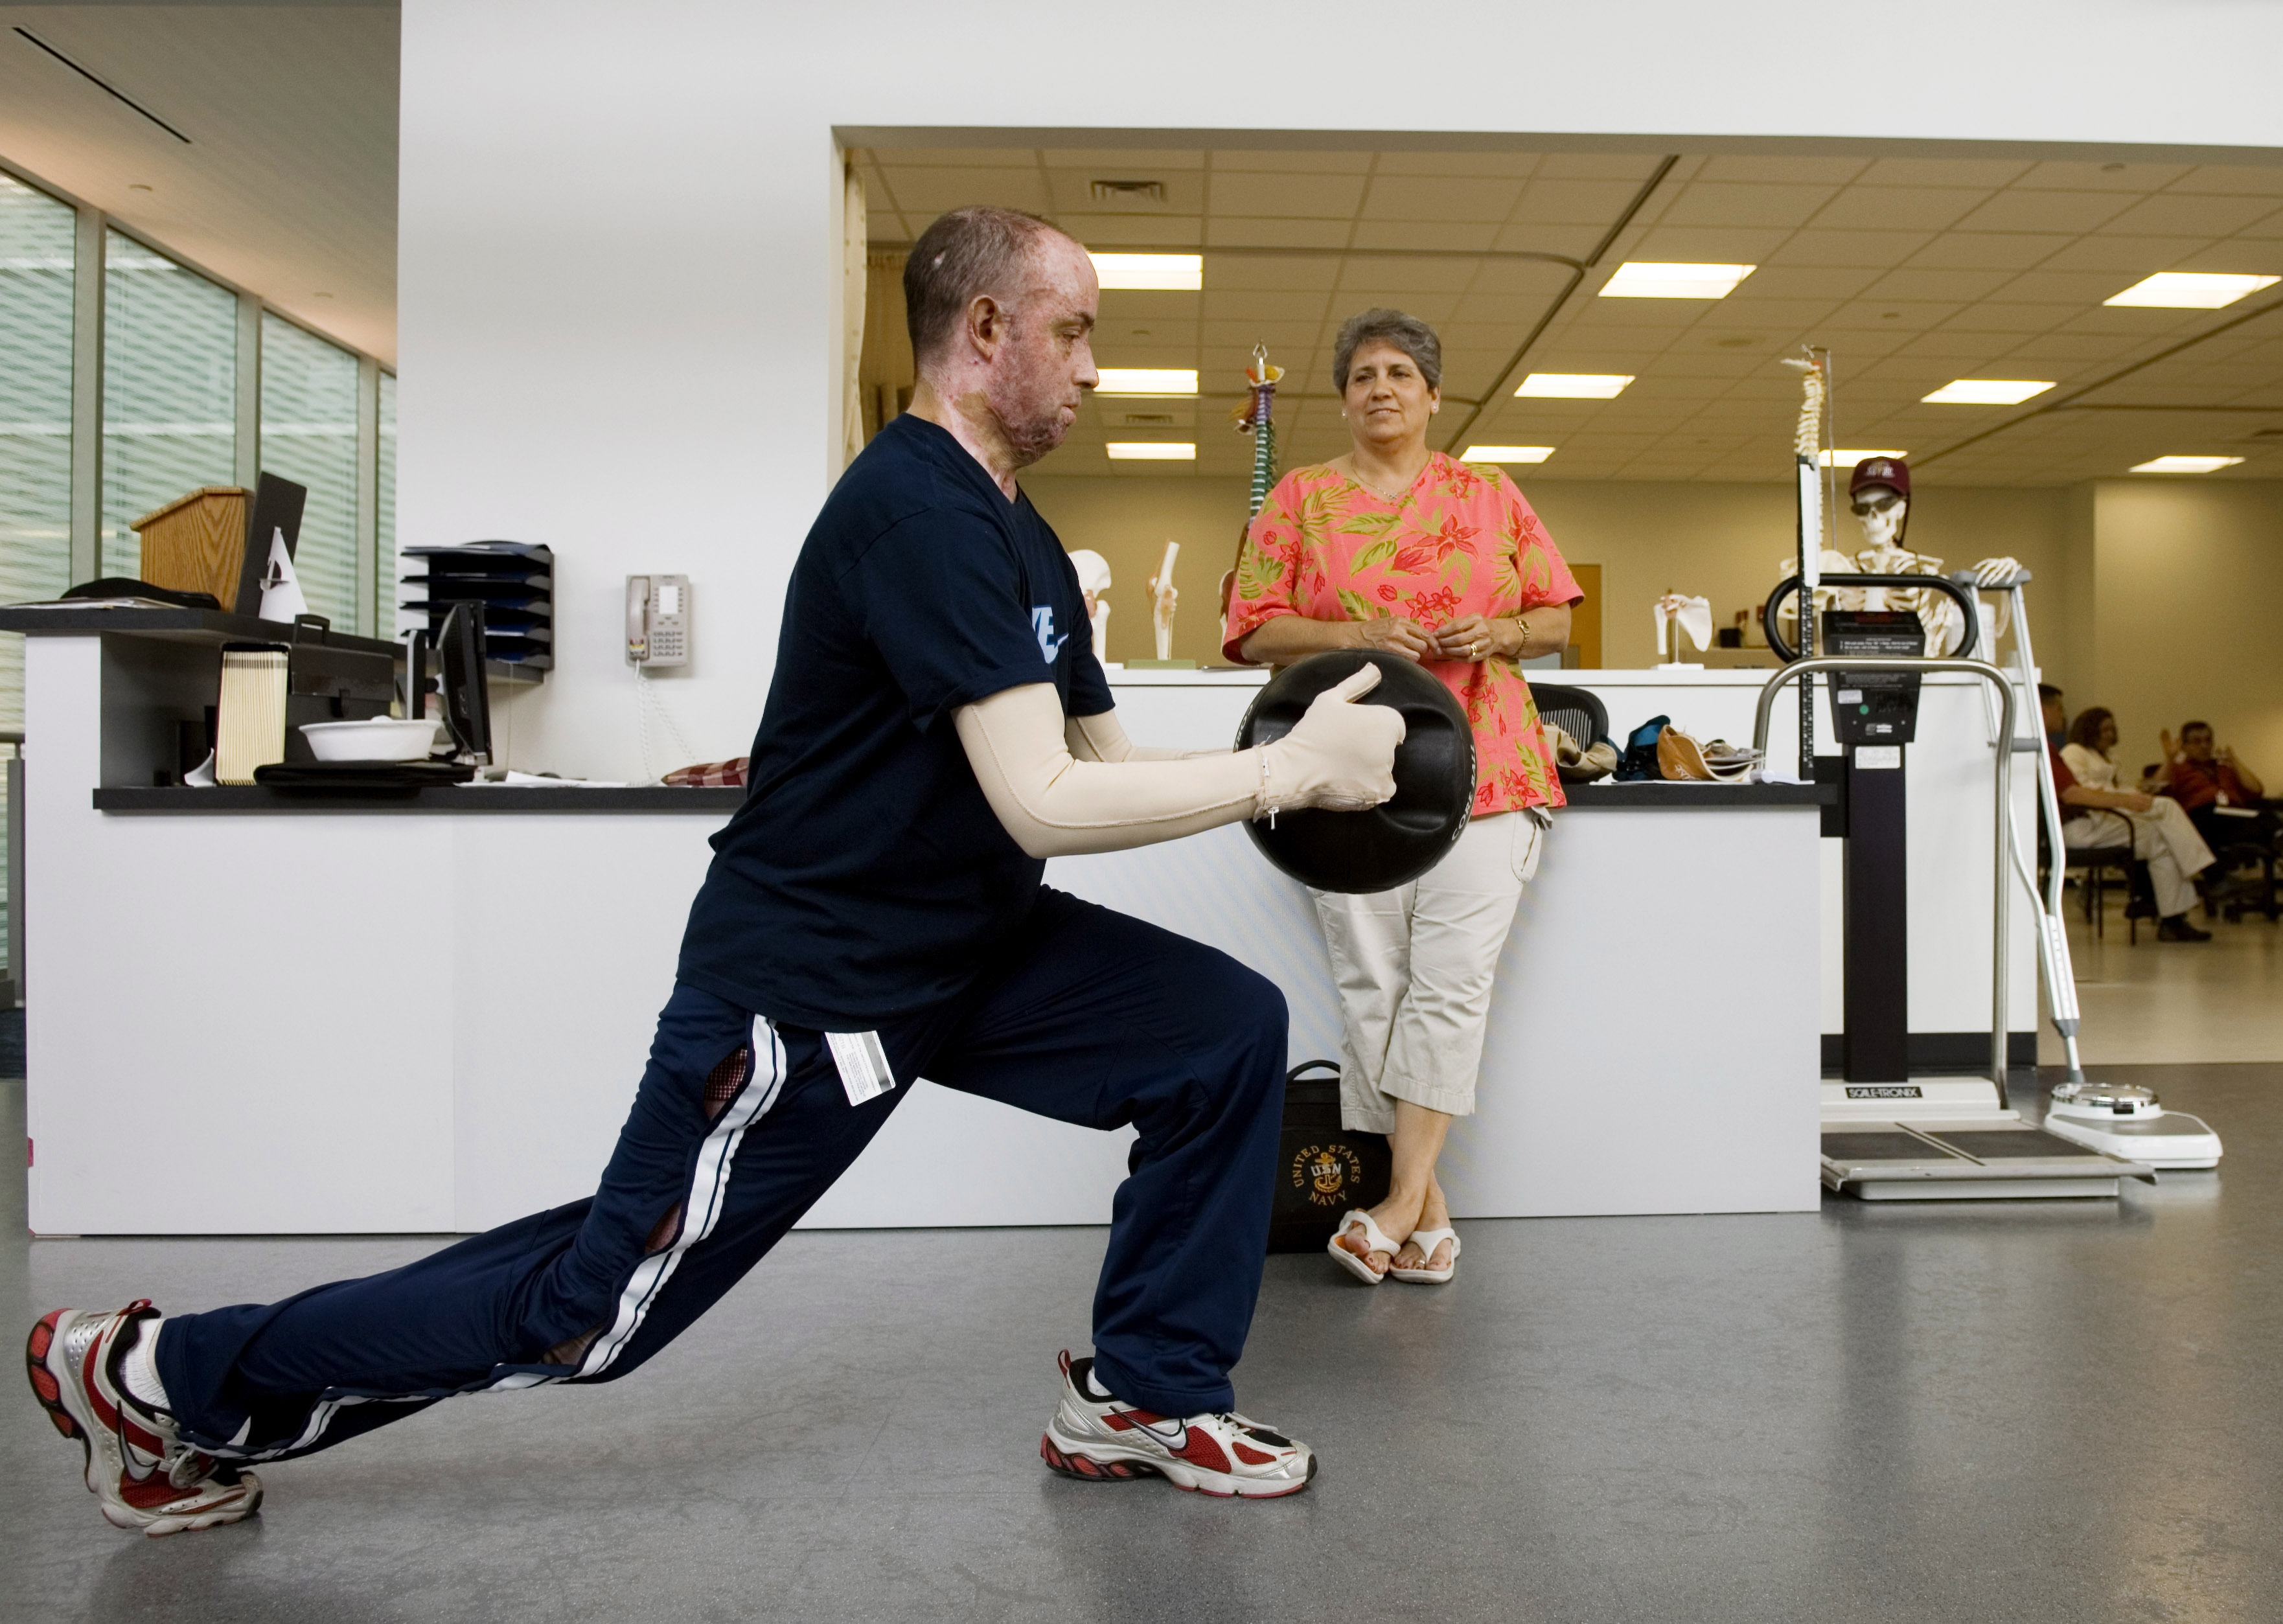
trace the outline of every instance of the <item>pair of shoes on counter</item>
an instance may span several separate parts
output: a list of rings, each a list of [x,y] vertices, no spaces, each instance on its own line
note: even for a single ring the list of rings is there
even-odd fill
[[[2164,918],[2160,921],[2157,935],[2158,941],[2194,942],[2209,942],[2212,938],[2211,933],[2193,925],[2184,913]]]
[[[1376,1286],[1385,1278],[1420,1284],[1448,1284],[1454,1277],[1461,1244],[1454,1228],[1415,1229],[1407,1239],[1422,1252],[1422,1266],[1399,1267],[1393,1263],[1402,1245],[1389,1239],[1365,1209],[1346,1211],[1327,1247],[1328,1254],[1350,1273],[1367,1285]],[[1434,1252],[1446,1239],[1450,1246],[1449,1262],[1438,1269],[1431,1266]],[[1373,1270],[1367,1261],[1369,1255],[1384,1253],[1391,1261],[1383,1271]],[[1350,1230],[1360,1226],[1362,1232],[1356,1239],[1362,1247],[1361,1253],[1344,1243]]]

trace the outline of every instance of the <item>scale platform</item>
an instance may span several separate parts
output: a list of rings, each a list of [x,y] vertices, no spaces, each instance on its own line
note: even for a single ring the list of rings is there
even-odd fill
[[[2019,1114],[2000,1105],[1999,1092],[1988,1078],[1939,1077],[1876,1085],[1825,1083],[1820,1174],[1826,1187],[1872,1201],[2115,1198],[2124,1177],[2154,1178],[2154,1168],[2071,1142],[2021,1120]]]

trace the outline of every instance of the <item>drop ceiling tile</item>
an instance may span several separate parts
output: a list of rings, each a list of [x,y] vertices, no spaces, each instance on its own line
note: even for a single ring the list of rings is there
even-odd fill
[[[1200,294],[1195,292],[1112,289],[1102,292],[1097,323],[1103,326],[1152,327],[1157,321],[1191,321],[1198,318]]]
[[[1965,330],[2016,333],[2024,336],[2049,330],[2085,315],[2084,306],[2073,304],[1999,303],[1978,302],[1965,307],[1944,323],[1947,327]]]
[[[1985,270],[2020,270],[2033,268],[2081,239],[2064,234],[2020,234],[1954,231],[1938,236],[1906,261],[1913,268],[1948,268]]]
[[[1877,280],[1882,271],[1870,268],[1811,267],[1763,264],[1722,303],[1732,306],[1741,299],[1749,302],[1771,299],[1837,300],[1855,297]]]
[[[1819,324],[1814,341],[1829,350],[1836,361],[1844,361],[1851,366],[1896,352],[1918,331],[1900,322],[1882,323],[1874,328],[1841,324],[1835,316],[1833,322]],[[1859,307],[1850,307],[1859,312]]]
[[[2264,239],[2283,238],[2283,209],[2264,217],[2237,234],[2239,239]]]
[[[1772,227],[1799,228],[1836,193],[1836,188],[1829,185],[1782,185],[1710,182],[1700,179],[1687,184],[1657,218],[1660,226]]]
[[[1341,173],[1362,175],[1372,167],[1375,155],[1368,152],[1252,149],[1217,149],[1209,155],[1209,167],[1217,175],[1226,172],[1297,174]]]
[[[1898,268],[1878,278],[1863,294],[1864,302],[1917,300],[1964,302],[1982,298],[2011,280],[2004,271]]]
[[[1320,325],[1330,307],[1327,291],[1316,290],[1296,291],[1220,289],[1210,282],[1195,308],[1205,322],[1313,322]]]
[[[1695,263],[1759,264],[1782,244],[1788,233],[1780,229],[1659,226],[1650,228],[1625,249],[1626,260]],[[1616,255],[1604,261],[1613,271]]]
[[[1495,323],[1508,328],[1532,326],[1546,312],[1548,304],[1546,299],[1524,295],[1491,294],[1470,291],[1461,298],[1454,309],[1453,321],[1472,323]]]
[[[1378,249],[1432,250],[1477,254],[1490,248],[1500,228],[1491,223],[1449,223],[1419,221],[1399,221],[1364,220],[1353,227],[1352,244],[1358,250]]]
[[[1210,178],[1210,209],[1214,217],[1315,218],[1345,221],[1352,219],[1364,195],[1365,177],[1354,175],[1215,173]]]
[[[1344,290],[1383,290],[1391,292],[1432,291],[1454,295],[1467,289],[1476,268],[1462,258],[1414,258],[1359,253],[1347,257],[1337,285]]]
[[[2200,239],[2174,237],[2145,237],[2098,235],[2079,238],[2051,257],[2038,268],[2053,271],[2103,271],[2114,273],[2116,286],[2110,292],[2121,291],[2153,272],[2177,268],[2184,260],[2209,245]]]
[[[1199,149],[1068,149],[1047,148],[1038,155],[1047,167],[1087,171],[1099,179],[1159,178],[1161,171],[1169,181],[1173,173],[1203,171],[1207,154]]]
[[[2238,274],[2283,275],[2283,241],[2251,239],[2239,237],[2222,243],[2210,245],[2181,257],[2175,264],[2166,268],[2190,271],[2212,271]],[[2271,289],[2254,297],[2270,297]]]
[[[2101,229],[2105,234],[2150,237],[2216,237],[2227,236],[2249,226],[2273,210],[2272,198],[2170,193],[2140,200],[2107,221]]]
[[[1879,230],[1937,230],[1949,228],[1986,198],[1984,190],[1952,188],[1856,186],[1844,190],[1816,215],[1812,224],[1818,229]]]
[[[1330,255],[1280,255],[1217,253],[1209,247],[1204,256],[1204,286],[1208,295],[1222,291],[1328,291],[1336,284],[1339,260]]]
[[[1933,233],[1919,231],[1834,229],[1817,227],[1803,230],[1786,240],[1768,260],[1769,265],[1886,269],[1902,263],[1937,238]]]
[[[2010,336],[1959,330],[1946,327],[1914,336],[1894,353],[1900,359],[1941,359],[1946,363],[1956,362],[1953,373],[1975,374],[2014,346]]]
[[[1986,302],[2046,304],[2072,303],[2084,309],[2097,307],[2122,286],[2115,272],[2053,270],[2040,268],[2022,273],[1985,296]]]
[[[1522,193],[1524,182],[1510,178],[1378,175],[1373,177],[1361,210],[1361,218],[1385,221],[1427,221],[1499,223],[1505,221]]]
[[[1078,241],[1097,249],[1187,251],[1202,246],[1203,222],[1196,216],[1071,214],[1055,214],[1056,224]]]
[[[932,215],[970,205],[986,204],[1044,214],[1050,205],[1042,176],[1035,167],[1025,169],[999,167],[926,168],[889,167],[883,171],[900,205],[907,211],[923,212]]]
[[[1288,364],[1279,358],[1308,348],[1315,343],[1322,324],[1312,311],[1297,317],[1258,319],[1238,316],[1219,319],[1211,316],[1201,323],[1200,341],[1208,347],[1235,346],[1249,351],[1253,343],[1266,343],[1278,364]]]
[[[2199,166],[2171,183],[2170,191],[2264,196],[2283,200],[2283,167],[2234,165]]]
[[[2011,190],[1997,195],[1958,221],[1954,229],[1967,230],[2077,233],[2092,230],[2123,214],[2134,202],[2132,197],[2118,192]]]
[[[1559,224],[1542,221],[1526,221],[1505,225],[1492,245],[1499,252],[1554,254],[1581,260],[1599,245],[1607,231],[1604,224]]]
[[[2029,162],[2018,159],[1896,157],[1877,159],[1866,167],[1856,183],[1866,187],[1959,187],[1993,190],[2014,182],[2030,169]]]
[[[1693,178],[1702,181],[1812,185],[1841,185],[1860,175],[1866,166],[1864,159],[1848,158],[1793,157],[1728,154],[1714,154],[1709,158]]]
[[[1344,248],[1352,228],[1348,222],[1336,221],[1242,219],[1215,219],[1206,221],[1204,245],[1208,247]]]
[[[1200,337],[1201,323],[1196,320],[1156,318],[1146,321],[1100,322],[1092,338],[1097,361],[1105,364],[1124,364],[1106,361],[1105,352],[1113,346],[1141,344],[1161,347],[1178,346],[1194,347]]]
[[[2035,165],[2014,184],[2017,190],[2111,190],[2124,193],[2149,193],[2176,183],[2190,172],[2187,166],[2147,163],[2043,162]]]
[[[1635,191],[1663,159],[1658,155],[1572,152],[1549,152],[1543,156],[1537,173],[1542,176],[1599,181],[1603,180],[1630,181]]]
[[[1606,227],[1620,217],[1640,189],[1638,181],[1610,181],[1553,177],[1557,174],[1548,166],[1527,183],[1510,217],[1513,223],[1590,224]]]
[[[1394,151],[1378,153],[1374,173],[1382,175],[1472,176],[1523,179],[1537,172],[1544,155],[1533,152],[1445,152]]]

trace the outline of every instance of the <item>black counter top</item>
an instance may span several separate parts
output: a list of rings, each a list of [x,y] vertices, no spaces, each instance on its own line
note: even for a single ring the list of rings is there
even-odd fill
[[[1838,787],[1831,784],[1635,782],[1565,785],[1569,812],[1615,809],[1682,810],[1716,808],[1817,807],[1837,804]]]
[[[0,608],[0,630],[31,635],[123,634],[173,641],[215,645],[240,641],[322,647],[400,657],[403,649],[394,642],[206,610],[168,608],[115,608],[18,605]]]
[[[658,786],[612,789],[439,786],[393,796],[285,792],[257,785],[212,788],[98,788],[92,792],[95,810],[115,813],[180,815],[341,813],[705,813],[726,819],[742,803],[745,791],[741,788],[675,788]]]
[[[382,796],[284,792],[260,786],[206,789],[107,787],[92,791],[95,810],[116,813],[183,815],[374,812],[410,813],[705,813],[726,818],[744,800],[744,789],[688,789],[655,786],[619,789],[436,786],[406,795]],[[1749,809],[1835,805],[1836,786],[1777,784],[1629,784],[1570,786],[1570,811]]]

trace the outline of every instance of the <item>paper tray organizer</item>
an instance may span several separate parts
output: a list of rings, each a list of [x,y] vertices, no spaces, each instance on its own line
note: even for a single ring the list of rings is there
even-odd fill
[[[547,545],[490,540],[450,545],[407,548],[401,550],[415,571],[402,576],[400,610],[425,615],[432,639],[440,633],[445,617],[461,602],[481,602],[486,657],[536,674],[553,667],[553,554]]]

